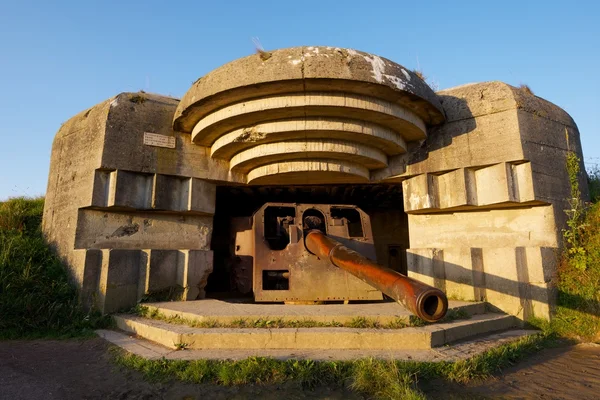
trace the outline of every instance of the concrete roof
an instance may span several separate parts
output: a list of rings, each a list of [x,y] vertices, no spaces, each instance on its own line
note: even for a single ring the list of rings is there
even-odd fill
[[[292,93],[315,92],[341,92],[375,97],[395,103],[413,112],[429,124],[439,124],[445,120],[443,109],[435,92],[411,70],[389,60],[375,55],[350,49],[327,47],[295,47],[256,54],[230,62],[198,79],[183,97],[175,113],[174,120],[174,129],[190,133],[197,122],[206,115],[223,106],[255,98]]]

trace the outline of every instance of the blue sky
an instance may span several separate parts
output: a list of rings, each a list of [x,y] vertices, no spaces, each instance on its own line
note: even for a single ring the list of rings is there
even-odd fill
[[[307,44],[353,48],[381,55],[412,69],[418,67],[442,89],[471,82],[499,80],[515,85],[526,83],[538,95],[566,109],[579,125],[587,168],[600,164],[600,144],[598,123],[600,100],[600,1],[376,1],[208,1],[54,1],[0,1],[0,199],[22,195],[45,194],[52,138],[62,123],[78,112],[121,92],[142,90],[180,97],[198,77],[231,60],[251,54],[255,50],[251,38],[258,37],[266,50]]]

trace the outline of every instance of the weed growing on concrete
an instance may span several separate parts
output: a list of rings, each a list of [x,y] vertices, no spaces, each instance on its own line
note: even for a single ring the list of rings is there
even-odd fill
[[[132,314],[169,323],[189,326],[197,328],[244,328],[267,329],[294,328],[339,327],[365,329],[400,329],[408,327],[420,327],[428,323],[414,316],[410,316],[408,320],[399,317],[389,322],[383,323],[376,319],[359,316],[353,318],[349,321],[344,323],[335,321],[322,322],[310,319],[290,320],[279,317],[275,318],[262,318],[254,319],[240,318],[227,322],[221,322],[214,319],[205,319],[199,320],[182,318],[178,315],[172,316],[167,316],[159,311],[157,308],[139,305],[128,311]],[[448,315],[440,322],[449,322],[461,319],[469,319],[470,315],[464,310],[449,310]]]
[[[360,316],[352,319],[347,325],[348,327],[353,328],[366,328],[375,329],[380,328],[383,326],[376,320],[371,318],[361,317]]]
[[[421,69],[417,68],[412,71],[416,76],[427,84],[433,91],[437,92],[439,89],[439,84],[436,82],[431,81],[428,77],[424,75],[423,71]]]
[[[130,96],[129,100],[133,103],[137,104],[141,104],[145,103],[146,99],[146,97],[141,94],[138,94]]]
[[[439,363],[384,360],[370,358],[348,361],[276,360],[271,358],[255,357],[237,361],[221,360],[173,361],[163,359],[159,360],[147,360],[117,348],[112,349],[113,358],[117,364],[140,371],[149,381],[166,381],[174,379],[190,383],[230,385],[258,384],[263,385],[278,384],[286,382],[296,382],[306,389],[322,385],[342,387],[348,387],[361,394],[371,398],[394,399],[424,399],[425,397],[418,387],[418,382],[430,379],[441,379],[453,382],[464,383],[477,379],[484,379],[506,367],[545,347],[553,345],[556,341],[554,336],[549,334],[526,336],[512,343],[502,345],[483,354],[464,361]]]
[[[189,348],[190,344],[190,343],[181,342],[179,343],[174,343],[175,349],[178,350],[185,350]]]
[[[533,91],[531,89],[528,85],[524,84],[520,84],[518,87],[518,89],[525,93],[529,94],[530,95],[534,95]]]
[[[41,224],[44,202],[44,198],[15,198],[0,203],[0,338],[67,337],[93,335],[93,328],[107,325],[109,320],[96,313],[85,314],[79,306],[77,291],[69,280],[67,271],[57,257],[52,253],[44,239],[41,230]]]

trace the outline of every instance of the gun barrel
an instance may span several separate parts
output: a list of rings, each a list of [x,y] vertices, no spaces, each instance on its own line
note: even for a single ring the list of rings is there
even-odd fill
[[[368,259],[357,252],[348,248],[337,241],[329,237],[319,230],[310,230],[305,237],[305,245],[308,251],[322,259],[327,259],[334,265],[352,274],[397,301],[420,318],[429,322],[435,322],[444,317],[448,308],[448,301],[446,296],[441,290],[401,274],[389,268],[380,265]]]

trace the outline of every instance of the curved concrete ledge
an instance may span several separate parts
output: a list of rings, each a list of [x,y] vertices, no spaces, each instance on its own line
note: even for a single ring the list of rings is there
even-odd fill
[[[369,169],[384,168],[387,164],[387,156],[380,150],[365,145],[331,140],[321,140],[317,141],[303,141],[281,142],[277,143],[260,145],[241,152],[234,156],[230,162],[230,167],[232,171],[238,171],[246,173],[252,169],[264,164],[287,160],[302,159],[337,159],[350,161],[363,166]]]
[[[211,157],[229,160],[237,153],[257,145],[287,141],[297,139],[316,139],[327,138],[335,140],[341,140],[368,145],[379,149],[388,155],[398,155],[406,152],[407,145],[404,139],[397,133],[390,129],[376,124],[344,118],[337,119],[333,118],[299,118],[290,120],[281,120],[259,124],[249,127],[234,130],[218,138],[211,147]]]
[[[217,109],[232,103],[244,101],[258,97],[297,92],[322,91],[338,91],[363,95],[370,95],[393,102],[414,112],[429,124],[439,124],[445,119],[440,102],[431,88],[411,71],[387,59],[375,55],[354,50],[330,47],[297,47],[286,49],[276,50],[263,55],[253,55],[233,61],[213,71],[196,81],[183,98],[174,116],[173,123],[174,128],[189,133],[200,119]]]
[[[213,144],[218,137],[230,131],[263,122],[296,117],[327,117],[332,116],[338,118],[350,115],[354,118],[379,124],[398,132],[406,141],[426,139],[426,126],[422,119],[412,112],[393,103],[371,97],[340,93],[315,93],[307,94],[297,93],[288,95],[256,99],[234,104],[215,111],[199,121],[192,130],[192,140],[198,144],[209,146]]]
[[[368,182],[370,174],[367,168],[351,162],[338,160],[324,159],[322,160],[311,160],[303,161],[297,160],[282,162],[278,162],[258,167],[252,170],[248,174],[248,183],[265,185],[270,184],[292,184],[310,182],[313,184],[348,183]]]

